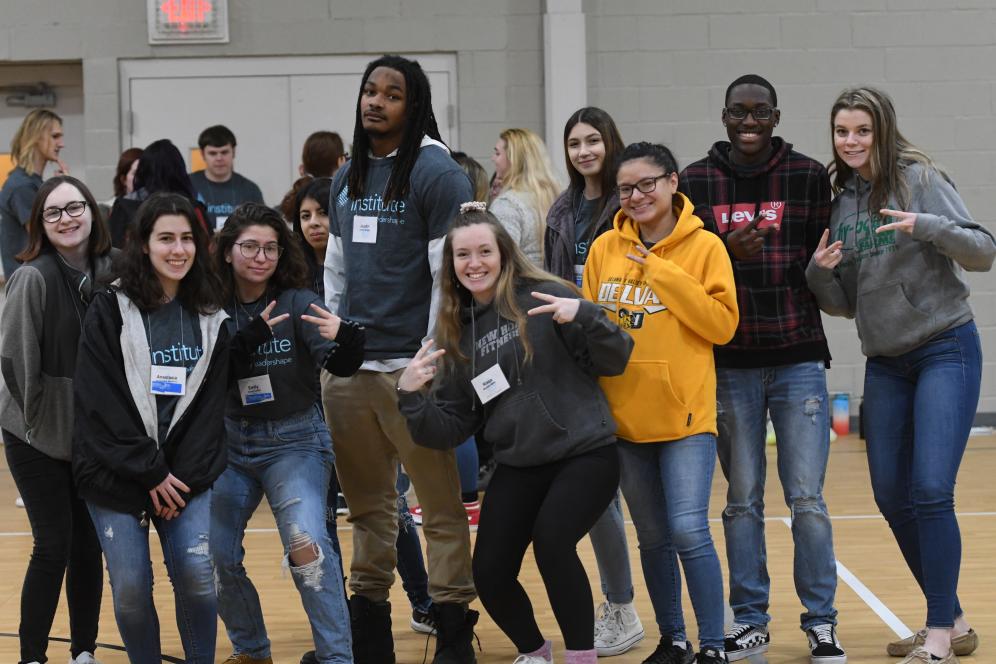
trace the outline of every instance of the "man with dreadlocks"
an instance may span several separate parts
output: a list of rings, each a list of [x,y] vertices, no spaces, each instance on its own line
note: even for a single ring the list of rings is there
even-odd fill
[[[471,641],[478,614],[466,607],[474,598],[467,519],[461,499],[455,453],[416,446],[398,409],[397,379],[435,326],[437,281],[445,234],[461,203],[474,199],[470,182],[441,141],[431,105],[429,80],[417,62],[389,54],[370,63],[364,74],[357,104],[353,159],[335,175],[329,207],[331,235],[325,263],[326,300],[330,310],[363,324],[367,331],[366,359],[359,372],[349,379],[325,376],[325,407],[334,438],[338,475],[350,509],[354,548],[349,586],[355,664],[389,664],[394,662],[389,596],[396,560],[397,513],[395,508],[397,463],[399,459],[411,477],[423,509],[423,529],[427,541],[429,586],[438,638],[433,664],[463,664],[476,662]]]

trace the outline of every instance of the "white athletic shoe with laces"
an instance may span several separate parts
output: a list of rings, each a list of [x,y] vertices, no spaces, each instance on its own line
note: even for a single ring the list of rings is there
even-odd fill
[[[75,659],[70,656],[69,664],[99,664],[92,653],[88,651],[82,651]]]
[[[553,660],[548,660],[542,657],[520,654],[513,662],[513,664],[552,664]]]
[[[597,608],[594,630],[594,645],[599,657],[615,656],[626,652],[636,646],[644,637],[645,631],[632,603],[620,604],[609,602],[604,602]]]

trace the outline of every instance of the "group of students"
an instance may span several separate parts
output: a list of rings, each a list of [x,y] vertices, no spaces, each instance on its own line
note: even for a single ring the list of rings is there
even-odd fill
[[[963,270],[988,271],[996,254],[994,237],[972,219],[947,175],[900,134],[889,96],[870,87],[846,89],[832,107],[833,174],[771,133],[781,118],[774,86],[753,74],[730,84],[721,116],[728,138],[682,172],[667,147],[642,141],[625,146],[611,116],[597,108],[581,108],[565,124],[564,147],[571,183],[557,198],[531,131],[507,130],[496,144],[496,194],[489,210],[439,137],[427,78],[416,61],[388,55],[371,62],[362,76],[351,159],[330,179],[301,184],[292,232],[277,212],[256,203],[239,206],[225,221],[213,247],[188,198],[162,192],[143,201],[112,271],[109,233],[85,184],[65,175],[47,180],[34,199],[21,266],[9,278],[2,328],[0,417],[9,465],[27,506],[36,543],[22,592],[21,662],[42,662],[66,567],[74,661],[93,661],[102,580],[100,550],[106,558],[118,625],[131,662],[159,661],[158,625],[152,600],[148,525],[156,525],[177,599],[177,621],[187,662],[213,661],[217,613],[233,646],[230,664],[266,664],[272,660],[258,596],[242,565],[245,525],[265,494],[274,513],[289,567],[311,624],[315,648],[302,662],[394,663],[390,594],[397,565],[399,462],[417,491],[427,551],[430,624],[436,633],[434,664],[474,663],[475,595],[517,649],[516,664],[550,664],[554,654],[517,576],[530,543],[563,639],[566,664],[586,664],[633,648],[645,635],[635,611],[618,490],[630,509],[660,640],[644,664],[735,662],[770,646],[763,504],[766,417],[774,424],[784,498],[791,511],[800,620],[814,664],[847,662],[836,628],[836,578],[830,519],[821,493],[830,448],[826,371],[830,358],[819,311],[855,318],[867,362],[865,392],[867,449],[875,499],[928,603],[924,630],[887,648],[906,663],[953,662],[979,645],[956,596],[961,543],[953,508],[954,481],[978,401],[982,356]],[[483,501],[473,556],[453,449],[477,432],[493,446],[497,465]],[[724,630],[722,574],[706,516],[716,455],[729,485],[723,517],[734,623]],[[347,598],[335,527],[325,519],[333,463],[350,510],[353,539]],[[590,532],[606,599],[597,612],[576,544]],[[696,648],[688,638],[680,604],[683,570],[698,627]]]

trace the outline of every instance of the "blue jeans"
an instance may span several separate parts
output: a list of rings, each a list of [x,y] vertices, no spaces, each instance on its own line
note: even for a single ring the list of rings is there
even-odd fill
[[[837,624],[834,603],[837,581],[831,522],[823,496],[823,486],[829,453],[829,411],[825,371],[822,360],[762,368],[717,370],[718,451],[721,467],[729,483],[723,519],[730,579],[729,598],[736,622],[757,626],[769,624],[769,579],[766,562],[764,495],[766,475],[766,413],[770,413],[777,440],[777,463],[784,501],[790,510],[794,550],[794,580],[797,594],[806,611],[800,615],[802,629],[825,623]]]
[[[602,592],[608,602],[624,604],[633,602],[634,594],[628,548],[619,491],[589,533],[599,573]]]
[[[236,653],[246,653],[255,659],[270,656],[270,646],[257,593],[243,566],[244,553],[243,542],[246,526],[265,494],[271,506],[284,550],[284,565],[289,568],[311,626],[317,657],[322,664],[352,662],[350,629],[339,556],[326,527],[327,488],[333,462],[331,436],[316,405],[282,420],[225,417],[229,465],[213,487],[211,545],[218,576],[218,610]]]
[[[705,433],[674,441],[658,443],[631,443],[620,439],[621,486],[636,529],[644,577],[661,633],[677,640],[686,638],[681,601],[681,575],[678,565],[679,556],[685,573],[697,622],[700,647],[724,648],[722,571],[709,529],[707,514],[716,456],[715,436]]]
[[[868,461],[875,501],[892,530],[903,555],[927,600],[927,627],[950,628],[962,611],[956,595],[961,555],[961,537],[954,510],[955,481],[979,400],[982,362],[980,336],[973,321],[939,334],[919,347],[897,357],[870,357],[866,364],[864,403]]]
[[[167,521],[152,516],[162,547],[165,564],[174,590],[177,626],[187,662],[191,664],[210,664],[214,661],[217,626],[217,608],[213,565],[209,547],[211,491],[188,498],[179,516]],[[88,502],[87,506],[102,546],[112,591],[116,621],[131,664],[161,664],[161,654],[159,621],[153,601],[153,576],[149,543],[149,528],[133,516]]]
[[[424,559],[417,527],[409,510],[406,494],[411,485],[410,477],[399,467],[397,483],[398,499],[399,528],[396,542],[397,554],[397,570],[412,608],[427,613],[432,604],[428,591],[428,577],[425,567]]]

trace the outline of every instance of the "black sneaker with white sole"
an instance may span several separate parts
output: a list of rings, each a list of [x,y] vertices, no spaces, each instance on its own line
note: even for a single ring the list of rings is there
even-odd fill
[[[729,661],[723,652],[713,648],[704,648],[696,655],[695,664],[724,664]]]
[[[767,652],[770,642],[770,636],[766,627],[737,623],[733,623],[724,636],[724,645],[727,659],[732,662],[747,658],[753,655]]]
[[[846,654],[837,636],[835,626],[829,623],[814,626],[805,630],[809,642],[811,653],[811,664],[846,664],[847,660]]]

